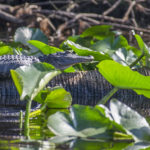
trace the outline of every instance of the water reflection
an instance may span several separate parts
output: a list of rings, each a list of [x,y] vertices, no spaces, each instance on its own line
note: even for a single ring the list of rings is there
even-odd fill
[[[124,149],[133,148],[134,144],[128,141],[121,143],[123,142],[116,142],[108,141],[106,142],[98,140],[90,139],[84,139],[73,138],[69,141],[65,143],[56,143],[50,139],[50,138],[54,136],[54,135],[47,127],[47,117],[57,111],[56,109],[53,109],[49,110],[45,113],[37,116],[31,119],[30,120],[30,139],[26,140],[22,133],[24,131],[19,129],[19,121],[14,121],[16,122],[6,120],[0,123],[0,150],[100,150],[107,149],[120,150]],[[64,109],[66,110],[60,110],[63,111],[68,112],[68,110]]]
[[[5,118],[4,119],[0,118],[0,150],[11,150],[9,149],[18,150],[41,150],[41,149],[48,150],[46,149],[50,150],[57,149],[54,143],[49,142],[49,140],[48,139],[54,135],[47,127],[47,117],[52,114],[56,112],[59,109],[51,109],[53,110],[48,110],[46,113],[42,114],[30,119],[30,138],[28,141],[23,135],[24,131],[19,128],[19,120],[15,115],[15,120],[13,117],[9,116],[9,118],[5,116]],[[68,111],[67,109],[62,109],[58,111]]]

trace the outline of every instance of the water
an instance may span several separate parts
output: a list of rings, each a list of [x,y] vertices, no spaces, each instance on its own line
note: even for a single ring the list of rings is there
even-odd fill
[[[13,123],[15,122],[6,122],[2,124],[6,126],[6,128],[0,128],[0,150],[85,150],[92,150],[109,149],[120,150],[129,145],[130,143],[127,141],[122,143],[120,142],[106,142],[98,140],[88,139],[76,139],[66,143],[58,144],[53,143],[49,141],[50,138],[54,136],[54,134],[47,128],[47,124],[45,116],[41,115],[31,119],[30,122],[30,136],[28,140],[23,136],[23,130],[20,130],[19,127],[19,122]],[[54,113],[57,110],[51,110],[48,114],[52,112]],[[5,132],[3,131],[4,129],[5,131]]]
[[[58,144],[57,144],[50,142],[50,138],[54,136],[54,135],[47,127],[47,123],[46,118],[48,116],[52,113],[56,112],[56,110],[51,110],[47,113],[48,115],[46,116],[45,113],[43,117],[43,115],[39,115],[31,119],[30,120],[30,136],[28,140],[23,136],[23,130],[20,130],[19,125],[19,121],[17,122],[6,122],[0,123],[1,127],[0,128],[0,150],[85,150],[91,150],[110,149],[114,148],[117,150],[121,149],[120,150],[130,144],[128,141],[124,142],[125,143],[115,142],[116,143],[110,142],[106,142],[98,140],[86,139],[76,139],[66,143]],[[66,110],[61,110],[64,111]]]
[[[24,130],[20,130],[19,125],[19,121],[11,122],[4,122],[3,120],[3,123],[1,121],[0,136],[0,150],[12,150],[10,149],[17,150],[42,150],[40,149],[49,150],[57,150],[57,146],[53,143],[49,142],[49,138],[53,136],[54,136],[47,127],[46,125],[46,121],[43,121],[43,118],[40,114],[39,116],[30,120],[30,135],[29,139],[26,139],[23,135]],[[3,128],[2,126],[3,125]]]

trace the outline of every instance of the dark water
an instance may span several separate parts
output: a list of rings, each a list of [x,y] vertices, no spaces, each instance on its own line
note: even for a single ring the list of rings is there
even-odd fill
[[[127,142],[127,141],[123,143],[117,142],[105,142],[96,140],[78,139],[65,143],[60,144],[56,144],[49,141],[51,137],[55,136],[54,135],[47,127],[47,123],[45,117],[46,116],[40,115],[30,120],[30,136],[28,140],[22,135],[24,131],[19,129],[19,121],[13,122],[6,122],[0,123],[0,150],[94,150],[109,149],[120,150],[129,145],[132,142]],[[51,112],[55,112],[55,109],[54,111]]]
[[[48,150],[61,149],[56,147],[60,147],[61,146],[57,146],[53,143],[49,142],[49,138],[53,136],[54,136],[47,127],[46,125],[46,121],[43,121],[43,116],[39,115],[39,116],[34,118],[30,120],[30,135],[29,139],[27,139],[23,136],[23,132],[25,132],[19,128],[19,120],[14,122],[11,120],[8,122],[1,121],[0,126],[0,150],[22,150],[43,150]]]
[[[106,142],[98,140],[97,140],[77,139],[66,143],[58,144],[53,143],[49,141],[50,138],[54,136],[54,135],[47,127],[47,123],[45,120],[45,116],[39,115],[39,116],[30,120],[30,136],[28,140],[23,136],[23,132],[25,131],[19,129],[19,122],[14,123],[0,123],[4,125],[3,127],[3,129],[1,124],[0,133],[0,150],[98,150],[105,149],[122,150],[123,148],[128,146],[128,145],[132,143],[127,141],[123,143],[119,142]],[[5,125],[6,128],[4,128]]]

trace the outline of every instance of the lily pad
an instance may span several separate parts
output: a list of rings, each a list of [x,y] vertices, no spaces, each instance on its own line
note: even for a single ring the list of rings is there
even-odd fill
[[[37,40],[45,43],[48,44],[48,39],[43,33],[40,29],[31,28],[25,27],[21,27],[17,29],[14,36],[14,41],[17,42],[21,42],[23,44],[28,46],[29,45],[27,41],[32,40]]]
[[[22,66],[20,67],[15,70],[11,70],[11,74],[18,91],[20,95],[20,99],[23,100],[27,97],[33,100],[40,90],[42,90],[51,79],[57,75],[61,73],[61,71],[55,69],[52,65],[45,63],[37,63],[27,66]]]
[[[150,127],[146,119],[126,105],[120,102],[115,99],[114,99],[110,101],[110,107],[111,113],[116,123],[120,124],[126,129],[127,133],[128,133],[133,136],[135,141],[140,141],[138,140],[145,141],[150,141]]]
[[[113,60],[115,60],[115,61],[120,63],[121,64],[125,66],[128,66],[132,64],[137,58],[135,54],[134,55],[133,51],[129,50],[129,51],[124,48],[119,48],[117,51],[116,50],[112,56]]]
[[[72,99],[71,94],[64,89],[64,88],[57,86],[53,88],[47,88],[47,89],[42,91],[36,96],[34,100],[42,104],[45,104],[46,102],[46,106],[49,108],[67,108],[71,105]]]
[[[71,41],[67,40],[65,43],[70,47],[71,47],[73,51],[75,51],[78,55],[83,56],[90,56],[90,55],[94,57],[94,60],[99,61],[101,61],[107,59],[111,59],[109,55],[107,54],[102,53],[95,51],[93,51],[93,50],[86,47],[84,47]]]
[[[86,37],[90,36],[91,38],[91,36],[99,40],[101,40],[109,36],[115,35],[115,33],[110,30],[112,27],[113,26],[107,25],[96,25],[98,26],[93,26],[85,30],[81,35],[81,37]]]
[[[84,106],[78,105],[73,105],[70,110],[70,114],[68,116],[66,113],[60,112],[55,113],[57,114],[51,115],[48,119],[48,126],[52,132],[53,131],[56,135],[57,136],[72,136],[86,138],[99,139],[104,140],[108,140],[113,139],[113,133],[116,131],[120,131],[125,132],[125,131],[121,126],[117,124],[112,120],[111,120],[110,116],[108,117],[105,112],[108,110],[104,110],[105,108],[99,106],[95,107]]]
[[[27,53],[29,55],[34,55],[32,54],[39,56],[41,55],[39,50],[35,47],[28,43],[29,40],[37,40],[42,42],[46,44],[48,44],[48,39],[43,33],[40,29],[32,28],[25,27],[21,27],[17,29],[14,36],[14,40],[15,42],[19,42],[26,46],[28,46],[30,49],[30,51],[24,51],[24,53]]]
[[[46,55],[58,52],[62,52],[64,51],[60,49],[52,46],[50,46],[42,42],[35,40],[32,40],[28,41],[28,43],[34,46],[40,50],[42,51],[42,53]]]
[[[132,71],[128,66],[124,66],[114,61],[110,60],[105,60],[103,61],[97,65],[98,68],[100,73],[104,76],[104,78],[108,81],[114,86],[121,89],[130,89],[134,90],[137,94],[141,95],[141,94],[149,98],[150,98],[150,76],[145,76],[141,74],[136,71]]]
[[[1,46],[0,49],[0,55],[13,54],[13,49],[11,47],[7,46]]]
[[[135,37],[139,46],[141,51],[145,53],[145,55],[149,55],[148,56],[150,55],[150,51],[147,46],[144,42],[142,38],[137,34],[135,34]]]

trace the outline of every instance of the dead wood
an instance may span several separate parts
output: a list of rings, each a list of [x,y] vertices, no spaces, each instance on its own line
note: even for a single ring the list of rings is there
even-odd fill
[[[17,24],[19,24],[23,23],[23,21],[20,17],[19,19],[10,14],[5,12],[1,10],[0,11],[0,17],[1,19],[6,21],[9,22]]]
[[[146,19],[150,16],[150,2],[145,0],[119,0],[115,1],[115,0],[111,1],[107,0],[102,1],[100,0],[80,0],[82,1],[76,0],[51,0],[49,1],[43,1],[31,3],[20,4],[16,6],[12,6],[4,4],[0,4],[0,19],[6,22],[14,23],[19,24],[23,22],[23,25],[30,27],[39,27],[49,38],[51,42],[58,41],[64,40],[68,36],[82,33],[86,28],[92,25],[108,24],[113,26],[116,29],[120,29],[123,31],[127,31],[136,30],[134,31],[149,35],[150,31],[149,32],[148,24],[150,24],[150,20]]]

